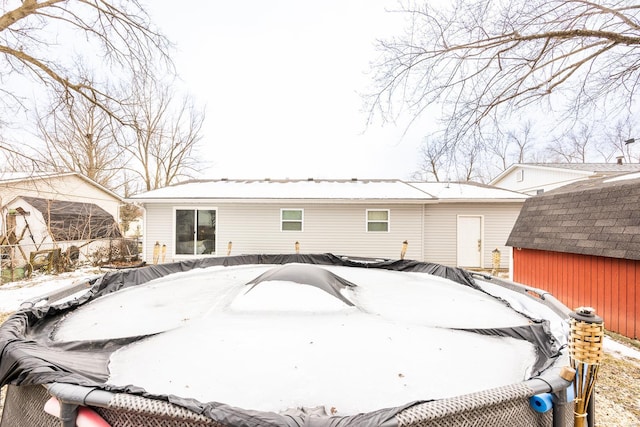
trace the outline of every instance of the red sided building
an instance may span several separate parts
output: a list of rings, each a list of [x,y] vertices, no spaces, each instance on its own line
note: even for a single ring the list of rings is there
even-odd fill
[[[525,202],[507,242],[513,249],[513,281],[548,291],[570,308],[589,306],[595,308],[597,314],[604,319],[606,329],[633,339],[640,339],[640,217],[640,173],[583,181],[532,197]]]

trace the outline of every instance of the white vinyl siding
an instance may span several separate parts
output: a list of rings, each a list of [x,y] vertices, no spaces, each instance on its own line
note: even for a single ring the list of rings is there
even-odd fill
[[[281,209],[289,209],[288,205],[249,203],[221,203],[216,205],[217,211],[217,227],[218,255],[226,255],[226,247],[230,241],[232,246],[231,255],[272,253],[295,253],[295,242],[299,241],[300,253],[330,253],[341,255],[398,259],[402,248],[402,242],[408,240],[406,259],[422,260],[422,215],[423,209],[422,205],[400,205],[392,207],[390,231],[386,233],[367,233],[363,224],[363,216],[365,209],[382,210],[388,209],[388,205],[383,206],[352,204],[301,204],[298,209],[304,210],[304,231],[292,233],[281,231]],[[181,208],[177,205],[147,204],[145,238],[145,261],[150,262],[154,243],[167,244],[167,254],[174,254],[172,226],[174,208]]]
[[[426,261],[455,266],[457,262],[456,232],[458,215],[482,216],[483,220],[482,225],[483,236],[482,249],[482,261],[485,268],[492,268],[492,251],[497,248],[501,253],[501,268],[509,268],[510,250],[505,244],[522,207],[522,203],[451,203],[449,204],[427,205],[425,209],[425,231],[424,248]]]
[[[148,263],[152,263],[153,248],[156,242],[160,245],[166,245],[167,248],[166,253],[167,257],[166,262],[175,260],[172,255],[175,251],[174,242],[174,232],[173,228],[174,216],[174,210],[172,205],[153,204],[145,206],[145,212],[144,216],[145,222],[144,226],[143,251],[144,260]]]
[[[341,255],[398,259],[402,248],[402,242],[408,240],[408,249],[405,258],[454,266],[456,262],[456,232],[458,215],[481,215],[483,219],[483,265],[489,269],[492,264],[492,251],[497,248],[501,251],[501,268],[509,268],[509,249],[505,244],[523,203],[492,203],[446,203],[422,205],[383,205],[351,203],[319,204],[299,204],[298,208],[304,210],[304,231],[291,233],[281,231],[281,209],[288,209],[290,204],[232,203],[217,204],[217,256],[226,255],[228,242],[232,243],[231,255],[272,253],[295,253],[295,241],[300,243],[300,253],[330,253]],[[173,260],[168,258],[174,254],[172,229],[174,206],[166,204],[146,204],[145,260],[150,263],[154,243],[167,244],[167,262]],[[377,210],[390,210],[390,231],[385,233],[368,233],[363,223],[366,209]],[[193,207],[192,203],[183,205]]]
[[[536,194],[537,190],[542,189],[549,191],[576,181],[586,179],[591,173],[583,171],[573,170],[568,170],[534,167],[523,167],[519,166],[499,181],[494,184],[498,187],[530,194]]]

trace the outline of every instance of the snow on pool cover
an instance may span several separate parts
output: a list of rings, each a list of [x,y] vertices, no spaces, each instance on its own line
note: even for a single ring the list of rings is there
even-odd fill
[[[403,405],[409,402],[454,396],[524,381],[532,376],[539,355],[534,344],[522,339],[476,333],[479,329],[516,328],[530,326],[531,319],[509,307],[503,294],[499,300],[483,291],[429,274],[332,265],[295,264],[216,266],[172,274],[98,298],[75,309],[57,324],[53,338],[55,342],[110,340],[144,336],[110,355],[108,384],[120,387],[132,384],[156,395],[173,395],[205,402],[220,402],[244,409],[278,412],[291,408],[324,406],[328,413],[352,414]]]

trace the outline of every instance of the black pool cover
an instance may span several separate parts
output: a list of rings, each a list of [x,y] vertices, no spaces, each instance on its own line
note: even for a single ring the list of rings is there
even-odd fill
[[[411,402],[402,407],[384,408],[374,412],[342,417],[316,417],[311,410],[290,413],[274,413],[238,409],[222,403],[212,402],[206,403],[169,395],[151,395],[141,388],[131,386],[115,387],[105,383],[109,376],[108,365],[110,355],[121,347],[145,337],[141,336],[118,339],[60,342],[51,339],[57,323],[66,313],[101,296],[144,283],[174,273],[215,266],[230,266],[267,264],[284,266],[269,271],[246,285],[259,286],[261,281],[274,279],[296,281],[303,275],[304,283],[316,286],[340,299],[347,305],[354,305],[339,292],[341,288],[356,286],[348,281],[323,269],[301,269],[292,264],[313,264],[428,273],[480,290],[473,278],[467,271],[442,265],[408,260],[370,260],[350,258],[328,254],[292,254],[288,255],[254,255],[208,258],[109,272],[91,281],[91,288],[78,299],[53,306],[35,307],[21,310],[11,316],[0,327],[0,384],[27,385],[65,383],[93,387],[114,392],[124,392],[168,401],[188,408],[222,423],[237,426],[314,426],[395,425],[394,416],[403,409],[420,402]],[[537,350],[537,361],[533,373],[539,374],[552,364],[559,351],[556,341],[549,330],[548,321],[540,319],[531,319],[530,325],[519,327],[465,330],[485,335],[506,336],[532,342]]]

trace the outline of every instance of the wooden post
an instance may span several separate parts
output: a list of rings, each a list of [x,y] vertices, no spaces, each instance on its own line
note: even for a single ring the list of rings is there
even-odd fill
[[[406,254],[406,253],[408,246],[408,242],[406,239],[402,244],[401,254],[400,255],[400,259],[403,260]]]
[[[231,253],[232,247],[232,241],[229,241],[227,247],[227,255],[228,257]]]

